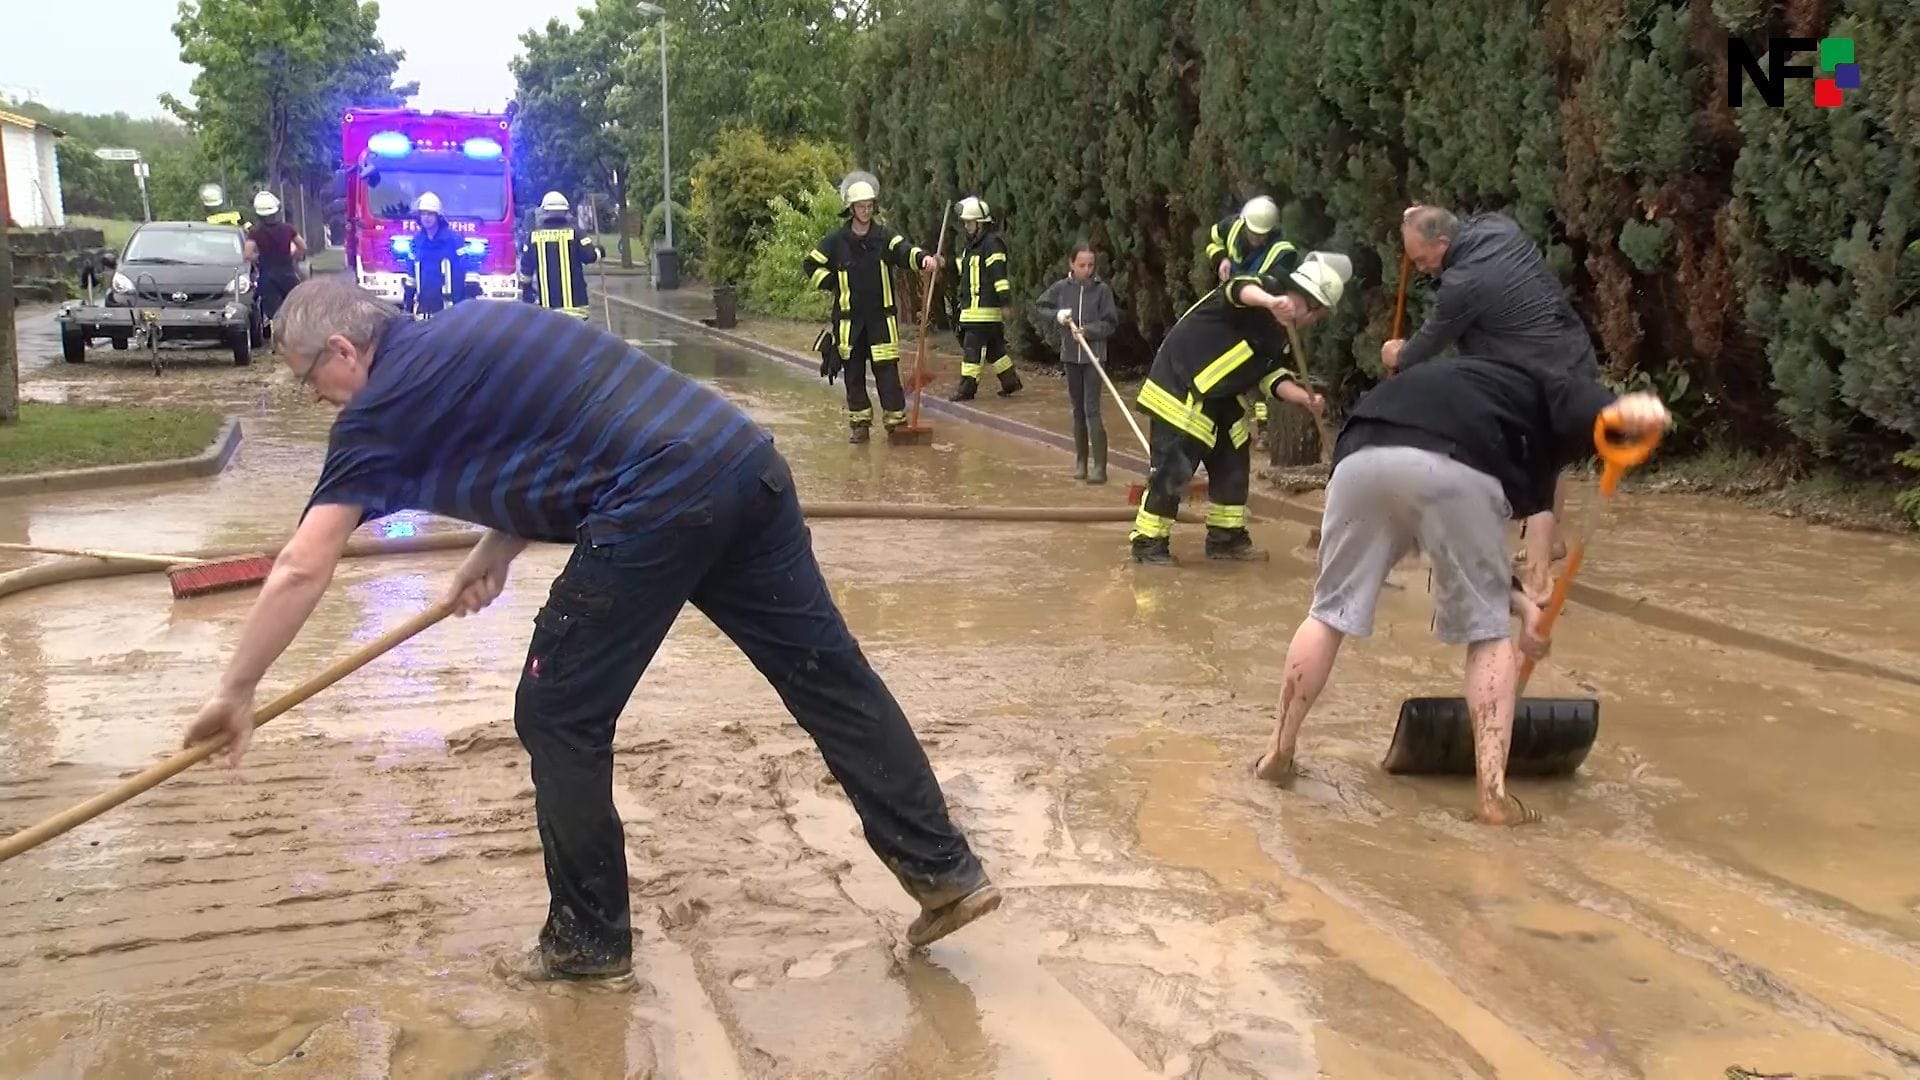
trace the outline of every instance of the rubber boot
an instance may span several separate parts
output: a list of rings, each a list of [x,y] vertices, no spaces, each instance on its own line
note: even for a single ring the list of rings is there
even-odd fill
[[[957,402],[975,400],[978,384],[977,379],[963,376],[960,380],[958,387],[954,393],[950,396],[949,400]]]
[[[1262,562],[1269,560],[1269,554],[1263,549],[1255,547],[1247,530],[1243,528],[1224,528],[1209,526],[1205,549],[1207,558],[1218,560],[1252,562]]]
[[[1010,396],[1020,391],[1024,385],[1020,378],[1016,368],[1011,368],[999,374],[1000,388],[997,392],[997,396],[1004,397]]]
[[[1170,551],[1170,538],[1151,538],[1142,537],[1131,540],[1131,556],[1134,563],[1147,565],[1170,566],[1175,562]]]
[[[1107,480],[1107,438],[1105,430],[1101,428],[1090,432],[1091,458],[1086,480],[1090,484],[1105,484]]]
[[[850,425],[849,442],[855,444],[869,443],[870,439],[870,423],[854,423]]]
[[[1088,426],[1083,418],[1075,418],[1073,432],[1075,448],[1075,463],[1072,477],[1077,480],[1087,480],[1089,473],[1089,445]]]

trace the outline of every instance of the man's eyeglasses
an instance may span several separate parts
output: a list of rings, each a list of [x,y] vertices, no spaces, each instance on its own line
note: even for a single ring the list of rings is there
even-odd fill
[[[326,353],[322,352],[314,357],[297,376],[298,384],[301,388],[310,389],[314,387],[314,375],[318,368],[325,362]]]

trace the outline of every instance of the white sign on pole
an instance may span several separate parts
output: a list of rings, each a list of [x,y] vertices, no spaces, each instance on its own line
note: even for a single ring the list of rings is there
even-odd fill
[[[97,157],[103,160],[114,161],[139,161],[141,155],[137,150],[126,148],[100,148],[95,151]]]
[[[150,175],[150,168],[149,164],[143,161],[135,162],[134,168],[136,177],[140,179],[147,179]]]

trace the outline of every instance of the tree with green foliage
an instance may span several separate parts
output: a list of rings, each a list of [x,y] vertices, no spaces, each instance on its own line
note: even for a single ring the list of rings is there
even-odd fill
[[[693,219],[689,224],[705,243],[704,274],[717,283],[742,280],[763,243],[763,234],[776,215],[775,200],[784,198],[790,207],[802,202],[801,196],[824,185],[830,186],[849,168],[843,151],[827,144],[797,140],[785,146],[777,145],[754,127],[721,132],[692,170]]]
[[[320,181],[329,176],[338,156],[340,116],[351,107],[398,107],[417,91],[417,84],[395,85],[392,80],[403,52],[386,49],[378,36],[379,4],[359,0],[182,0],[173,30],[181,45],[180,60],[200,68],[192,83],[193,106],[165,94],[161,102],[198,134],[205,156],[245,176],[262,176],[269,187],[279,189],[289,180]]]
[[[188,130],[172,118],[130,118],[126,113],[86,114],[62,111],[32,101],[9,107],[14,111],[41,121],[67,133],[56,145],[64,208],[71,214],[138,220],[143,212],[138,187],[130,163],[101,161],[94,152],[104,146],[137,149],[157,174],[182,160],[199,156],[196,141]],[[154,213],[161,217],[176,216],[172,205],[153,195]],[[149,180],[150,197],[155,184]]]
[[[815,321],[826,319],[830,308],[828,296],[799,271],[804,256],[818,244],[821,238],[842,225],[842,207],[835,181],[824,179],[793,197],[778,194],[770,200],[770,215],[744,275],[744,294],[757,310],[778,316]]]

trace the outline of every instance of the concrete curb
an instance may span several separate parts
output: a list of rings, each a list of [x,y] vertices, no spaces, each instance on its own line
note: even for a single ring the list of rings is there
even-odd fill
[[[58,493],[137,484],[160,483],[213,476],[225,469],[238,449],[242,438],[242,427],[238,418],[229,416],[207,449],[195,457],[55,471],[0,478],[0,498]]]
[[[1919,673],[1724,624],[1576,581],[1568,592],[1571,601],[1645,625],[1828,670],[1920,686]],[[718,339],[748,351],[817,374],[818,359],[765,344],[740,333],[717,329],[694,319],[623,297],[609,296],[610,302]],[[923,396],[922,411],[945,415],[998,432],[1072,452],[1070,437],[965,404]],[[1322,518],[1319,510],[1268,493],[1251,492],[1249,506],[1297,523],[1318,527]],[[1139,455],[1110,448],[1108,459],[1145,477],[1148,462]]]

